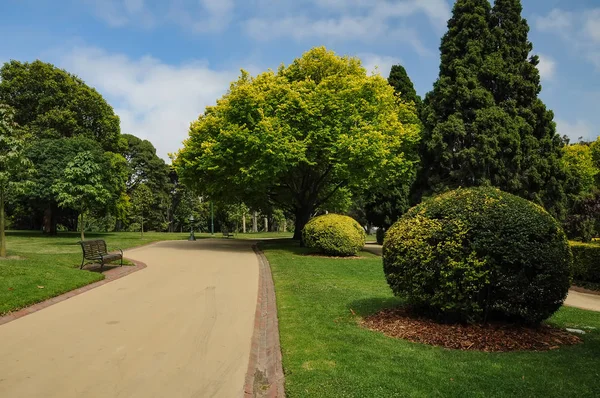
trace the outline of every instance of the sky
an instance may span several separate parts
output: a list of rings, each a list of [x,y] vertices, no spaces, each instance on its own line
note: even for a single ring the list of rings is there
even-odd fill
[[[158,154],[165,159],[180,148],[188,133],[189,124],[226,92],[231,81],[236,80],[242,68],[254,75],[290,62],[312,47],[323,45],[339,54],[359,57],[368,71],[387,77],[391,66],[399,63],[405,66],[419,94],[423,96],[431,89],[439,71],[439,44],[453,5],[452,0],[0,0],[0,63],[15,59],[21,61],[43,60],[77,75],[100,92],[112,106],[121,119],[121,131],[149,140],[156,146]],[[543,89],[540,96],[554,113],[559,134],[569,136],[572,141],[595,139],[600,133],[600,0],[525,0],[523,16],[529,21],[533,53],[539,55]]]

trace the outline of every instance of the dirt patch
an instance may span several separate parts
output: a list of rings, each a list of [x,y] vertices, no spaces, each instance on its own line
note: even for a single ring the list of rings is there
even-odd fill
[[[0,260],[25,260],[25,257],[17,256],[9,256],[5,257],[0,257]]]
[[[534,328],[502,323],[491,323],[483,325],[441,324],[427,318],[417,316],[404,309],[391,309],[382,311],[366,318],[361,322],[362,326],[369,329],[381,332],[390,337],[406,339],[410,341],[453,349],[493,352],[519,351],[523,350],[534,351],[543,351],[557,349],[565,345],[573,345],[583,342],[579,337],[564,330],[544,325]]]

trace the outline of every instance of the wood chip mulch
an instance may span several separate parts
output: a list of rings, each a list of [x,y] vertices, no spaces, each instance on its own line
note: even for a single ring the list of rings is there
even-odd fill
[[[535,328],[516,325],[497,323],[490,323],[483,325],[459,324],[441,324],[430,319],[414,315],[405,308],[385,310],[364,319],[361,323],[366,328],[381,332],[390,337],[405,339],[410,341],[459,350],[474,350],[487,352],[528,351],[543,351],[557,349],[564,345],[573,345],[583,342],[579,337],[564,330],[555,328],[545,325]]]

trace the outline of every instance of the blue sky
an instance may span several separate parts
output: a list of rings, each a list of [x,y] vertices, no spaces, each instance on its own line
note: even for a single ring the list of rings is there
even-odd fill
[[[419,93],[423,95],[430,90],[437,76],[439,64],[439,45],[453,2],[449,0],[71,0],[0,0],[0,62],[16,59],[23,61],[44,60],[78,75],[104,95],[122,119],[122,133],[130,133],[153,141],[161,157],[177,150],[186,136],[189,123],[225,92],[242,67],[255,74],[291,61],[313,46],[324,45],[340,54],[358,56],[370,71],[377,67],[386,78],[392,64],[401,63],[406,67]],[[600,0],[526,0],[524,6],[524,15],[530,23],[534,53],[540,55],[543,90],[541,96],[555,116],[560,134],[573,138],[595,139],[600,133]]]

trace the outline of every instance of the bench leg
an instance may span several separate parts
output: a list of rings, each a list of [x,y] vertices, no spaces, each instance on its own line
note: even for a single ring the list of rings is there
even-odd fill
[[[80,270],[83,268],[85,260],[85,257],[84,259],[83,257],[82,262],[80,266]]]

